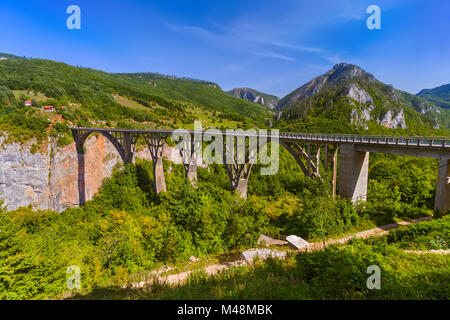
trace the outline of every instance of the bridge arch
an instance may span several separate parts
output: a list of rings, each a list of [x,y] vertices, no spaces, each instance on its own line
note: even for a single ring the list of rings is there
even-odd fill
[[[121,157],[124,163],[127,163],[127,159],[124,147],[119,141],[118,139],[108,132],[104,131],[92,130],[88,130],[80,135],[75,139],[77,151],[79,154],[84,153],[84,145],[89,136],[94,133],[98,133],[105,137],[107,139],[108,139],[115,148]]]
[[[321,149],[322,145],[318,144],[314,144],[317,146],[317,150],[315,154],[311,154],[311,144],[307,144],[307,150],[301,147],[297,142],[279,141],[279,144],[292,155],[303,172],[305,176],[316,178],[320,178],[320,163]],[[324,161],[323,166],[326,171],[331,160],[328,154],[328,145],[325,145]],[[303,160],[307,161],[305,166],[305,164]],[[337,146],[334,147],[337,148]]]

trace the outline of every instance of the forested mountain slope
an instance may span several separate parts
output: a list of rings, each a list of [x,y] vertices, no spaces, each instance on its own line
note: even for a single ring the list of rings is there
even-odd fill
[[[414,95],[396,89],[379,81],[372,75],[354,65],[343,63],[337,65],[328,72],[314,79],[288,95],[280,101],[277,108],[280,111],[278,125],[298,130],[304,130],[342,132],[351,132],[393,134],[445,134],[450,125],[450,113],[432,103]]]
[[[92,69],[75,67],[62,63],[47,60],[18,58],[13,56],[3,55],[6,59],[0,60],[0,125],[2,130],[13,132],[17,136],[38,136],[44,134],[50,120],[57,114],[71,125],[92,126],[101,123],[108,126],[144,128],[152,127],[175,128],[193,126],[194,120],[202,120],[205,126],[224,127],[263,127],[267,119],[273,116],[264,107],[232,97],[224,92],[215,84],[184,79],[167,78],[160,76],[150,81],[138,76],[112,74]],[[56,109],[51,118],[39,108],[46,105],[52,105]],[[32,100],[32,106],[23,106],[26,100]]]
[[[429,101],[434,103],[439,106],[443,108],[450,109],[450,84],[445,85],[441,86],[431,89],[425,89],[421,91],[416,95]]]
[[[264,117],[270,116],[265,110],[256,104],[231,97],[222,90],[216,83],[187,78],[182,78],[152,73],[132,73],[130,74],[117,74],[122,79],[132,79],[141,85],[143,85],[148,92],[171,99],[176,99],[182,101],[186,101],[198,104],[210,109],[225,112],[236,113],[243,116],[247,116],[253,119],[261,120]]]

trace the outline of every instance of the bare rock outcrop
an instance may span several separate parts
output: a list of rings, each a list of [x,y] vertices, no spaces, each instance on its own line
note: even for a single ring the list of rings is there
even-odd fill
[[[6,143],[7,136],[0,136],[0,198],[9,211],[17,208],[31,205],[38,209],[50,209],[60,212],[70,207],[74,207],[80,204],[78,184],[79,175],[83,173],[78,168],[78,158],[74,143],[62,148],[58,148],[55,142],[50,140],[42,144],[39,151],[32,153],[31,148],[34,142],[21,143]],[[91,135],[85,143],[85,166],[84,175],[86,200],[91,200],[101,185],[104,179],[111,176],[116,165],[122,162],[118,153],[112,144],[101,135]],[[172,147],[167,147],[164,151],[164,157],[168,160],[175,163],[182,163],[178,150]],[[135,157],[151,160],[147,147],[135,154]]]

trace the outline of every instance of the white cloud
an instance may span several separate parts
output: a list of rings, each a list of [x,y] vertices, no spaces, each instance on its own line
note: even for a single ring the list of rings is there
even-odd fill
[[[283,42],[272,42],[271,44],[275,46],[285,48],[292,49],[300,51],[315,53],[319,53],[323,52],[323,49],[314,47],[310,47],[306,46],[291,44]]]
[[[169,23],[165,23],[165,26],[176,32],[188,33],[198,37],[230,47],[234,46],[237,50],[246,52],[255,56],[271,58],[289,61],[295,61],[295,58],[283,54],[265,50],[261,48],[257,48],[255,47],[267,46],[268,43],[258,40],[239,37],[234,32],[230,32],[224,35],[220,35],[200,27],[185,25],[178,25]],[[283,43],[272,43],[280,47],[286,47],[290,45]],[[303,47],[303,51],[317,50],[314,48]],[[300,47],[291,46],[299,50]]]
[[[170,29],[174,31],[193,34],[197,36],[211,40],[216,40],[220,38],[219,36],[212,32],[203,28],[195,26],[183,25],[179,25],[167,23],[163,24]]]
[[[295,59],[289,56],[269,51],[260,51],[258,52],[252,52],[254,55],[263,57],[270,58],[278,59],[286,61],[295,61]]]

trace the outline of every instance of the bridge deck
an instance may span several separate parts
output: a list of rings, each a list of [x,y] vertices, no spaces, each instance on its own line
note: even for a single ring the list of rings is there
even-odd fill
[[[304,143],[325,144],[347,144],[364,145],[397,147],[428,150],[450,150],[450,137],[403,136],[364,135],[350,134],[332,134],[310,133],[276,132],[266,134],[257,132],[253,133],[242,131],[227,132],[225,129],[221,133],[236,136],[240,136],[277,138],[281,141],[296,141]],[[167,134],[169,135],[179,130],[171,129],[128,129],[104,128],[71,127],[72,130],[115,132],[152,133]],[[214,135],[212,130],[201,131],[205,135]],[[197,132],[193,130],[187,130],[192,134]]]

